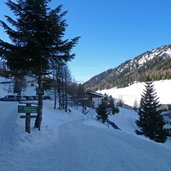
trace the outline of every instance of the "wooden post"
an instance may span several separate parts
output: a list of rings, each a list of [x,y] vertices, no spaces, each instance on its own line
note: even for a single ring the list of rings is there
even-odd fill
[[[31,125],[30,127],[31,123],[31,118],[30,120],[31,116],[30,118],[30,113],[26,113],[25,126],[25,132],[31,133],[29,132],[31,132]],[[26,104],[26,106],[31,106],[31,104]]]

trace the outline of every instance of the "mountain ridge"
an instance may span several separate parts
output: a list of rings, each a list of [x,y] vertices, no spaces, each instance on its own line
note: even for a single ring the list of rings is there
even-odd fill
[[[97,90],[108,89],[114,87],[125,87],[138,81],[139,82],[146,81],[147,77],[151,77],[153,81],[163,79],[163,80],[167,79],[171,79],[171,44],[168,45],[163,46],[145,52],[139,55],[132,59],[126,61],[122,63],[118,66],[112,69],[109,69],[91,78],[91,79],[84,83],[84,87],[87,89]]]

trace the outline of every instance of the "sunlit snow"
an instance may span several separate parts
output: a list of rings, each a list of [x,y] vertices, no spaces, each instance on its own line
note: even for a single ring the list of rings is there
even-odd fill
[[[43,110],[43,120],[41,128],[41,132],[34,128],[34,119],[31,120],[31,134],[25,133],[25,119],[21,119],[17,111],[18,102],[4,102],[0,101],[0,113],[1,117],[0,122],[0,170],[5,171],[96,171],[94,170],[103,171],[135,171],[139,170],[146,171],[170,171],[171,163],[171,141],[169,138],[166,143],[162,144],[154,142],[142,136],[136,136],[135,131],[136,127],[135,120],[139,117],[135,111],[128,109],[120,108],[120,113],[109,117],[120,129],[120,130],[113,129],[113,128],[96,120],[96,114],[94,109],[92,109],[85,115],[81,113],[82,108],[70,107],[71,112],[66,112],[54,109],[53,108],[53,100],[45,100]]]

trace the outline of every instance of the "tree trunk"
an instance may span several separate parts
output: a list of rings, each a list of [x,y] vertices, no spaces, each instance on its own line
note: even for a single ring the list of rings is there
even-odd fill
[[[56,109],[57,103],[57,66],[58,65],[54,64],[53,77],[54,81],[53,81],[54,95],[54,109]]]
[[[55,85],[54,92],[54,109],[56,109],[57,103],[57,92],[56,87]]]
[[[25,126],[25,132],[31,133],[29,132],[31,132],[31,126],[30,128],[31,122],[30,114],[31,115],[30,113],[26,113]],[[31,104],[26,104],[26,106],[31,106]]]
[[[35,122],[35,127],[38,128],[39,132],[40,130],[42,118],[42,114],[43,100],[43,95],[40,93],[38,96],[38,106],[39,108],[37,116]],[[42,90],[43,89],[42,80],[42,75],[40,74],[38,78],[38,86],[39,90]]]
[[[65,86],[64,84],[65,88],[65,92],[64,90],[65,96],[65,106],[64,109],[65,107],[65,112],[69,111],[68,110],[68,83],[67,76],[67,72],[65,69]]]

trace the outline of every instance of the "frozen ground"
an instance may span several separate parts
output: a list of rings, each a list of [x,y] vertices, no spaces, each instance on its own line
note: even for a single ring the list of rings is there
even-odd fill
[[[100,91],[103,95],[104,94],[112,95],[114,98],[123,100],[124,103],[130,105],[130,106],[134,106],[136,100],[139,104],[141,97],[141,95],[144,89],[145,89],[144,85],[146,85],[143,83],[136,83],[124,88],[115,88],[107,89]],[[171,80],[163,80],[159,81],[155,81],[154,84],[154,88],[156,91],[159,98],[161,104],[171,104],[171,95],[169,94],[171,85]]]
[[[125,109],[120,108],[120,114],[110,117],[122,130],[115,130],[95,120],[95,114],[92,109],[85,117],[76,109],[71,109],[73,112],[66,113],[52,109],[53,105],[51,101],[44,101],[44,113],[43,117],[42,128],[40,132],[32,128],[32,134],[24,133],[24,119],[20,119],[17,113],[17,103],[7,102],[0,102],[0,113],[1,117],[0,122],[0,171],[96,171],[94,170],[103,171],[165,171],[169,171],[171,167],[171,141],[169,140],[164,144],[158,144],[140,136],[135,135],[134,131],[135,127],[134,121],[137,116],[135,112]],[[34,123],[32,119],[32,127]]]

